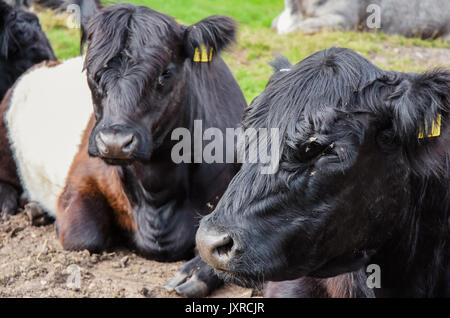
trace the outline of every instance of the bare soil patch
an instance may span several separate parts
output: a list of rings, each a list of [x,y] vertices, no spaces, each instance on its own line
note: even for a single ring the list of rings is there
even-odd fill
[[[109,253],[91,254],[87,251],[74,252],[63,250],[57,238],[54,224],[39,227],[31,226],[26,213],[20,213],[5,220],[0,220],[0,297],[121,297],[179,297],[176,293],[167,291],[163,286],[177,271],[184,262],[168,263],[161,263],[143,258],[130,250],[120,250]],[[212,297],[232,298],[237,297],[251,297],[253,291],[232,285],[227,285],[213,293]],[[79,290],[76,286],[76,273],[79,269],[80,276]]]

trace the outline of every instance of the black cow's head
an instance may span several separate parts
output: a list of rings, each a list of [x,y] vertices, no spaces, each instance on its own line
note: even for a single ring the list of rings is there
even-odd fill
[[[41,28],[38,18],[35,14],[12,8],[4,2],[0,1],[0,94],[1,98],[18,77],[30,67],[45,60],[57,60],[49,42]]]
[[[278,172],[272,175],[261,174],[259,164],[244,164],[229,186],[214,212],[203,219],[197,234],[197,244],[201,257],[227,277],[248,284],[264,280],[288,280],[303,276],[329,277],[361,268],[396,231],[405,231],[410,199],[422,190],[410,187],[409,178],[439,175],[447,170],[450,136],[447,122],[450,99],[450,71],[435,71],[419,75],[384,72],[359,55],[347,49],[333,48],[316,53],[285,72],[276,74],[262,94],[256,98],[246,113],[243,123],[244,127],[280,128],[280,160]]]
[[[96,125],[91,134],[89,152],[93,156],[97,156],[112,164],[128,163],[133,160],[145,161],[149,160],[154,149],[161,145],[171,129],[180,125],[176,120],[181,112],[188,107],[190,102],[187,98],[186,68],[193,63],[195,59],[210,59],[212,54],[216,54],[234,39],[235,27],[234,22],[229,18],[217,16],[207,18],[189,27],[178,24],[173,18],[145,7],[139,7],[128,4],[120,4],[103,9],[91,19],[87,32],[87,46],[86,65],[88,76],[88,82],[92,92],[95,110]]]

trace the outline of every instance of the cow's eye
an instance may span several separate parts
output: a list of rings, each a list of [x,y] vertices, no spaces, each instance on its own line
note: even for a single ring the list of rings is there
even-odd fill
[[[17,15],[17,12],[11,12],[8,16],[8,20],[12,21],[12,20],[16,19]]]
[[[317,142],[313,141],[305,144],[300,147],[300,157],[304,159],[306,161],[314,158],[321,154],[326,148],[326,145],[323,145]]]
[[[334,144],[323,144],[316,141],[312,141],[302,144],[296,152],[296,159],[301,162],[304,163],[308,162],[320,156],[324,155],[328,155],[333,153]]]
[[[166,83],[172,76],[172,71],[169,69],[167,69],[159,76],[158,81],[158,85],[161,87],[163,87]]]

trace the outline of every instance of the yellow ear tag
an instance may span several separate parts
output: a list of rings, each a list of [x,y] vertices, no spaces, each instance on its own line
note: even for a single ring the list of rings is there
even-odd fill
[[[440,136],[441,130],[441,114],[439,114],[436,119],[434,122],[433,120],[431,132],[426,136],[428,137],[435,137]],[[418,138],[421,139],[425,138],[424,137],[424,134],[422,130],[420,129]]]
[[[209,55],[208,57],[207,49],[205,45],[202,45],[200,49],[197,47],[195,50],[193,61],[196,62],[211,62],[213,57],[213,49],[211,46]]]

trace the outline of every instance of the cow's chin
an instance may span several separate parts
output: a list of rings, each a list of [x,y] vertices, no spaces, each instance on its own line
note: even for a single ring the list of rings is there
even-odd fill
[[[120,166],[124,167],[134,165],[145,165],[150,163],[150,158],[138,157],[133,156],[129,158],[126,159],[108,158],[100,156],[96,156],[105,162],[107,164],[113,166]]]
[[[138,158],[134,156],[131,157],[126,159],[111,158],[103,157],[97,152],[91,151],[89,151],[89,156],[93,158],[97,158],[100,159],[108,165],[113,166],[119,166],[123,167],[130,166],[134,164],[139,163],[145,164],[150,160],[148,159],[142,158]]]
[[[287,274],[288,272],[285,268],[281,268],[277,266],[269,267],[267,263],[257,270],[255,266],[248,268],[237,266],[236,267],[232,266],[227,270],[215,269],[217,275],[226,282],[238,285],[247,288],[252,288],[261,289],[266,281],[281,281],[295,279],[302,276],[306,276],[308,272],[303,270],[299,270],[294,273]]]
[[[215,272],[219,278],[223,280],[226,283],[234,284],[245,288],[249,288],[262,289],[264,284],[264,280],[262,277],[258,277],[252,274],[235,272],[219,270],[220,269],[215,269]]]
[[[330,260],[323,265],[308,274],[308,276],[319,278],[328,278],[340,275],[345,273],[352,272],[356,271],[367,265],[371,257],[375,254],[375,250],[365,250],[346,254],[334,258]]]
[[[247,268],[243,266],[236,265],[236,266],[231,265],[227,270],[215,269],[216,274],[225,281],[231,283],[248,288],[261,288],[266,281],[283,281],[296,279],[305,276],[320,278],[330,278],[342,274],[359,270],[368,263],[374,251],[369,251],[363,251],[356,253],[352,253],[333,258],[316,265],[311,264],[293,267],[281,264],[270,266],[270,262],[263,265],[259,269],[254,266]],[[246,263],[241,261],[240,263]]]

